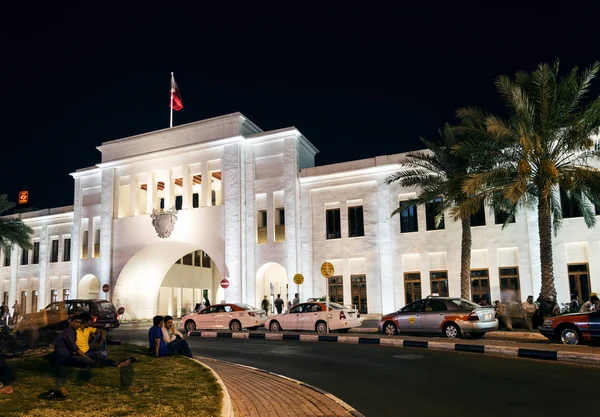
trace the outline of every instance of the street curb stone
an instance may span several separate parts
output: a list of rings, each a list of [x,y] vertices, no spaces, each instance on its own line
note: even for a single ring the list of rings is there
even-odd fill
[[[208,369],[209,369],[214,378],[215,378],[221,387],[223,394],[221,410],[221,417],[234,417],[233,409],[230,397],[226,386],[220,377],[211,367],[206,364],[195,358],[189,358],[191,360]]]
[[[545,360],[551,361],[595,365],[600,365],[600,354],[566,351],[559,351],[475,344],[463,344],[456,342],[422,341],[392,338],[326,335],[307,335],[276,333],[256,333],[240,332],[233,333],[227,332],[201,331],[195,331],[190,334],[197,337],[226,337],[240,339],[291,340],[310,342],[342,343],[351,344],[372,344],[386,346],[420,348],[438,350],[497,355],[518,358]]]

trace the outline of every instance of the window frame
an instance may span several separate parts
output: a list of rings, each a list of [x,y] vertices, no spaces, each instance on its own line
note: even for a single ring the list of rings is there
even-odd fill
[[[441,208],[443,201],[442,197],[438,197],[425,204],[426,226],[426,231],[445,230],[445,217]],[[440,222],[437,228],[435,224],[435,219],[440,212],[442,213],[442,217]]]
[[[326,224],[326,240],[341,239],[341,211],[339,207],[337,208],[331,208],[325,210]]]
[[[360,237],[365,237],[364,228],[364,205],[355,205],[347,207],[348,215],[348,238]]]
[[[418,224],[418,208],[416,204],[411,205],[400,212],[400,233],[413,233],[419,231]],[[399,202],[399,208],[402,203],[409,200],[403,200]]]

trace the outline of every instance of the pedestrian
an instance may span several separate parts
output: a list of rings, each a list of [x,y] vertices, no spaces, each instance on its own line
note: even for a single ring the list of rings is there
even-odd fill
[[[196,303],[194,310],[197,313],[199,313],[206,308],[203,303]]]
[[[268,317],[269,309],[269,301],[267,297],[267,295],[266,294],[261,302],[261,307],[265,312],[265,313]]]
[[[580,309],[579,312],[585,312],[598,311],[600,306],[599,307],[600,300],[598,296],[597,297],[597,293],[593,292],[594,293],[591,293],[590,299],[583,304]]]
[[[576,294],[571,294],[571,301],[569,307],[569,311],[570,313],[579,312],[580,307],[578,297]]]
[[[512,320],[508,312],[508,308],[506,304],[502,303],[497,299],[494,303],[494,307],[499,320],[506,329],[508,331],[512,331]]]
[[[277,314],[282,314],[282,313],[284,302],[280,297],[280,294],[277,294],[277,297],[274,302],[275,307],[277,311]]]
[[[211,307],[210,306],[211,304],[210,303],[208,299],[209,298],[204,297],[206,298],[203,300],[205,300],[204,304],[205,308]]]
[[[293,307],[294,306],[300,303],[299,294],[297,293],[296,292],[292,303]]]
[[[526,324],[529,331],[533,331],[533,323],[532,325],[533,318],[538,309],[537,303],[534,303],[532,295],[529,295],[524,303],[523,301],[522,308]]]
[[[3,302],[0,308],[0,316],[1,320],[0,324],[4,326],[8,326],[10,318],[9,307]]]
[[[183,334],[176,329],[174,325],[173,317],[169,315],[164,317],[164,327],[162,328],[163,338],[164,342],[166,343],[169,355],[181,354],[186,356],[193,359],[193,355],[187,341],[183,339]]]
[[[12,308],[13,308],[13,312],[12,323],[14,325],[16,325],[21,313],[21,308],[18,302],[18,300],[15,300],[15,302]]]

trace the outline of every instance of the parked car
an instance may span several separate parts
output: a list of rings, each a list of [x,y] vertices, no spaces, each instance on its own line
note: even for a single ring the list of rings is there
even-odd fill
[[[490,306],[483,307],[468,300],[455,297],[428,297],[408,304],[396,312],[384,315],[378,323],[378,330],[388,335],[395,335],[399,333],[427,333],[442,334],[449,338],[462,337],[463,334],[469,334],[475,338],[483,337],[486,332],[497,330],[499,321],[495,318],[494,308]]]
[[[575,345],[579,344],[583,342],[588,342],[600,340],[600,311],[582,313],[575,313],[546,318],[540,328],[540,333],[552,341],[559,341],[564,344]]]
[[[362,323],[362,319],[358,311],[333,302],[329,302],[329,317],[327,317],[325,302],[315,302],[302,303],[294,306],[287,313],[275,315],[267,318],[265,323],[265,327],[272,331],[291,330],[304,330],[315,331],[319,333],[325,333],[327,330],[327,322],[329,322],[329,329],[342,332],[346,332],[351,328],[360,327]]]
[[[68,324],[68,319],[75,314],[84,312],[89,313],[92,317],[93,323],[93,327],[109,329],[118,328],[120,324],[119,315],[112,302],[106,300],[96,299],[73,299],[71,300],[61,301],[50,303],[46,308],[34,313],[25,314],[17,324],[16,331],[35,329],[42,330],[62,330],[66,328]]]
[[[266,314],[264,310],[260,310],[250,305],[238,303],[232,303],[230,304],[218,304],[212,305],[204,309],[200,313],[193,312],[181,318],[180,325],[188,331],[192,331],[198,329],[224,329],[228,328],[233,331],[240,331],[245,328],[253,330],[264,325]]]

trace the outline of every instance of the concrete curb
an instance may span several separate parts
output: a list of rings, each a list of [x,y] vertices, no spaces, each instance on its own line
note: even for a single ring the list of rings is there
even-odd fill
[[[333,400],[345,409],[352,415],[355,417],[366,417],[348,404],[334,395],[319,388],[295,379],[279,374],[268,371],[258,368],[250,366],[227,361],[211,358],[205,358],[214,361],[242,367],[264,373],[281,378],[285,379],[315,391]],[[198,357],[201,359],[204,357]],[[217,337],[215,336],[209,336],[212,337]]]
[[[202,366],[210,370],[210,371],[217,381],[221,387],[223,394],[221,412],[221,417],[234,417],[233,409],[230,397],[226,386],[218,374],[209,366],[199,360],[195,358],[189,358],[192,360]]]
[[[399,338],[390,338],[347,336],[302,334],[266,333],[198,331],[194,331],[190,335],[196,337],[250,339],[279,340],[292,340],[308,342],[321,342],[355,344],[368,344],[399,347],[421,348],[437,350],[453,351],[504,356],[516,358],[536,359],[581,364],[600,365],[600,354],[566,351],[558,351],[489,345],[467,344],[451,341],[429,341],[407,340]]]

